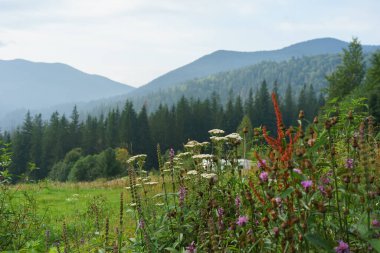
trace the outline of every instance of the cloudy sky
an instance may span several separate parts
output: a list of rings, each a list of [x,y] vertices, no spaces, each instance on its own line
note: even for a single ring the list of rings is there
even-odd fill
[[[380,0],[197,0],[0,0],[0,60],[20,58],[34,61],[66,63],[83,71],[103,75],[115,80],[135,86],[139,86],[168,71],[190,62],[204,55],[220,49],[244,51],[251,51],[277,49],[301,41],[321,37],[333,37],[348,41],[356,35],[363,44],[380,44],[380,33],[378,28],[380,24]]]

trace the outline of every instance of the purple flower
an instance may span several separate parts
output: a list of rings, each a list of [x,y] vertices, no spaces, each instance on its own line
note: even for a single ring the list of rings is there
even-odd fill
[[[260,181],[266,182],[268,179],[268,173],[264,171],[260,173],[259,178],[262,180]]]
[[[196,248],[195,243],[193,240],[190,245],[186,247],[186,253],[196,253]]]
[[[239,196],[238,195],[235,199],[235,204],[237,209],[239,209],[239,208],[241,205],[241,200]]]
[[[217,209],[217,213],[218,217],[222,217],[224,214],[224,209],[221,207]]]
[[[171,148],[169,152],[170,161],[172,162],[174,158],[175,154],[175,152],[173,148]]]
[[[298,174],[302,174],[302,171],[298,168],[294,168],[293,171],[294,172]]]
[[[276,197],[275,200],[278,206],[279,205],[280,205],[282,201],[283,200],[279,197]]]
[[[261,168],[266,166],[266,160],[264,159],[260,160],[259,159],[257,164],[258,168]]]
[[[380,228],[380,221],[379,221],[376,219],[374,219],[371,223],[373,227],[378,228]]]
[[[236,223],[238,226],[242,226],[245,225],[248,221],[248,217],[246,216],[239,216],[239,217]]]
[[[353,169],[354,164],[354,160],[351,158],[347,158],[346,160],[345,167],[348,169]]]
[[[306,190],[310,187],[311,187],[313,183],[312,180],[306,180],[301,182],[302,185],[305,189]]]
[[[326,191],[323,185],[319,185],[318,188],[323,195],[327,194],[326,193]]]
[[[145,227],[145,223],[143,219],[141,219],[140,218],[138,227],[142,229]]]
[[[277,236],[279,235],[279,228],[278,227],[274,227],[273,230],[274,235]]]
[[[322,177],[320,179],[322,183],[326,185],[330,183],[330,178],[326,176]]]
[[[348,244],[341,240],[339,241],[339,245],[336,247],[335,248],[336,253],[349,253],[349,248]]]
[[[187,191],[185,187],[181,186],[179,190],[179,205],[182,207],[184,203],[185,198],[187,193]]]

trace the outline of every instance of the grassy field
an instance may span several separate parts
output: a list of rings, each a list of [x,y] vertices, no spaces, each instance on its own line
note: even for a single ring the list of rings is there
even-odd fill
[[[46,181],[35,184],[20,184],[11,188],[14,192],[16,202],[21,202],[28,198],[33,198],[36,202],[37,210],[37,214],[45,220],[46,224],[48,224],[47,229],[54,231],[62,230],[63,221],[71,226],[86,223],[86,226],[96,228],[95,208],[99,208],[99,223],[101,227],[104,222],[105,217],[109,217],[111,229],[119,225],[120,201],[120,196],[123,192],[124,212],[123,223],[124,227],[123,230],[127,235],[132,236],[136,227],[136,222],[134,221],[132,212],[128,212],[130,205],[130,192],[126,188],[128,184],[125,179],[120,179],[109,181],[99,181],[84,183],[59,183]]]

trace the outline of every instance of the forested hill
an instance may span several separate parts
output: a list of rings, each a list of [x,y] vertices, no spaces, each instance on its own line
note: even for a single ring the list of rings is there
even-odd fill
[[[256,64],[263,61],[281,61],[288,60],[294,57],[312,56],[324,54],[337,54],[341,52],[343,48],[347,47],[348,43],[334,38],[320,38],[298,43],[281,49],[268,51],[247,52],[243,52],[220,50],[204,56],[188,64],[167,73],[157,78],[140,88],[135,90],[132,94],[136,95],[145,94],[149,92],[163,90],[183,82],[191,79],[205,77],[220,72],[228,71]],[[373,52],[380,47],[364,45],[363,48],[363,52]]]
[[[226,104],[231,92],[242,97],[242,99],[246,99],[250,89],[255,93],[262,81],[266,79],[269,89],[273,88],[274,83],[276,82],[279,94],[284,94],[287,85],[291,85],[295,95],[298,94],[304,85],[313,85],[318,94],[321,89],[326,87],[327,83],[325,76],[330,73],[340,64],[341,60],[339,54],[334,55],[322,55],[298,58],[294,58],[286,61],[279,62],[267,61],[251,66],[235,70],[220,73],[203,78],[195,79],[182,83],[176,86],[162,91],[149,93],[144,96],[138,96],[136,97],[128,96],[128,99],[132,101],[137,108],[141,107],[143,104],[147,104],[148,108],[153,110],[158,107],[160,103],[169,105],[173,104],[183,96],[204,99],[215,93],[220,97],[222,104]]]

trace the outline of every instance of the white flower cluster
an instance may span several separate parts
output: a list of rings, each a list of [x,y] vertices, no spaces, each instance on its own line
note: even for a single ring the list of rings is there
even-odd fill
[[[226,136],[225,136],[229,141],[230,142],[233,144],[238,144],[244,139],[237,133],[232,133],[230,134]]]
[[[191,170],[187,172],[187,175],[196,175],[199,173],[195,170]]]
[[[202,173],[201,176],[202,177],[206,179],[216,179],[217,177],[218,176],[214,173]]]
[[[135,161],[139,162],[140,161],[145,161],[145,160],[147,156],[146,154],[138,154],[140,155],[136,155],[131,157],[127,160],[127,163],[131,164],[135,162]]]
[[[218,143],[219,142],[223,142],[223,143],[228,141],[228,138],[227,137],[211,136],[210,138],[212,142]]]
[[[183,152],[185,153],[180,153],[176,156],[181,159],[186,158],[191,156],[191,153],[189,152]]]
[[[212,135],[222,135],[226,132],[220,129],[211,129],[213,130],[209,130],[208,133]]]
[[[196,155],[193,155],[192,158],[196,160],[211,159],[214,157],[213,155],[209,154],[200,154]]]

